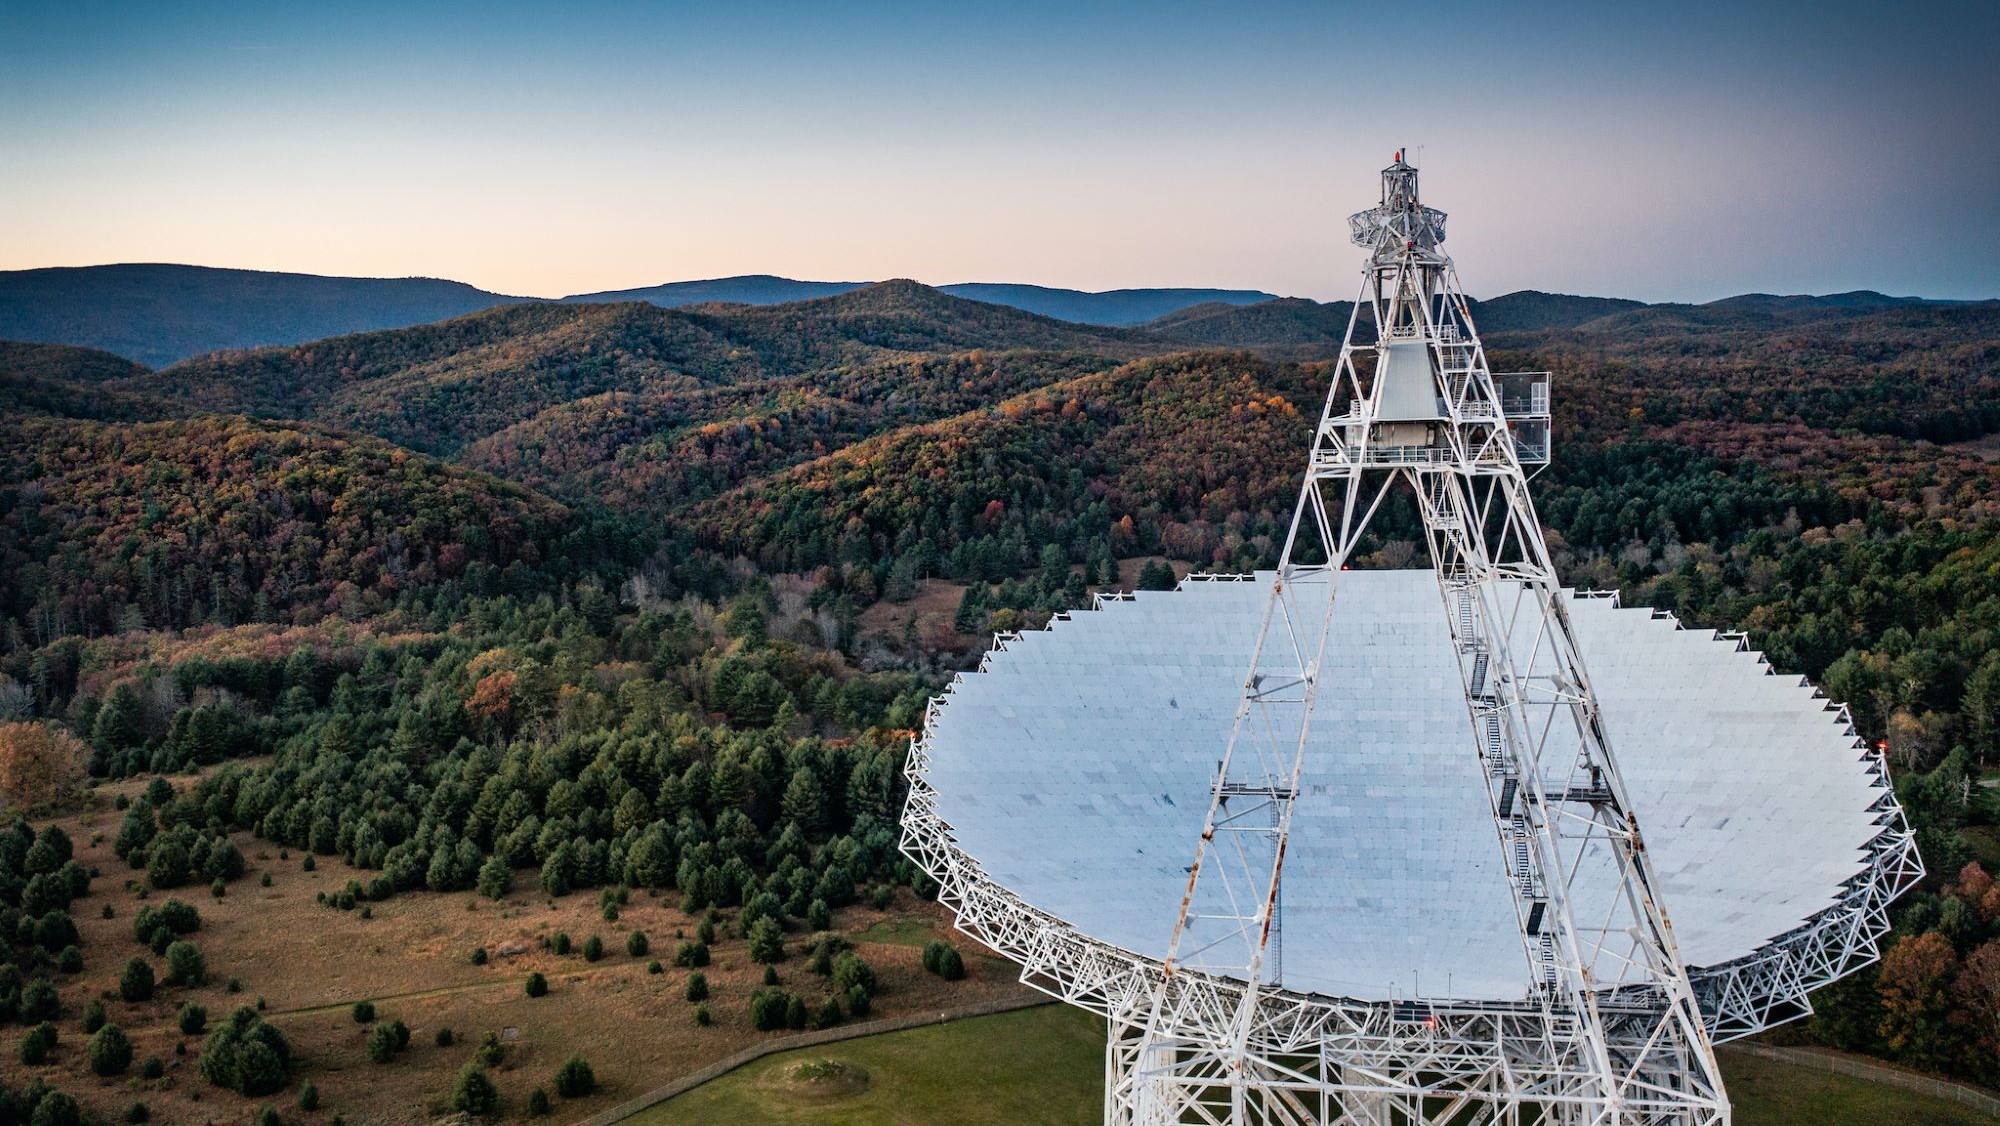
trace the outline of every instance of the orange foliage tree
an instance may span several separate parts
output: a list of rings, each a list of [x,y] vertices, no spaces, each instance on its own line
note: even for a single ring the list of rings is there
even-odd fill
[[[76,795],[85,775],[90,748],[72,734],[40,721],[0,723],[0,798],[16,809],[36,809],[63,802]]]

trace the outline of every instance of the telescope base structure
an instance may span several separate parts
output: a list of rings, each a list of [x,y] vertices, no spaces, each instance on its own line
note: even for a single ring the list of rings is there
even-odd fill
[[[1728,1121],[1722,1093],[1692,1088],[1702,1069],[1662,1061],[1656,1075],[1622,1089],[1646,1095],[1606,1106],[1576,1023],[1534,1001],[1358,1000],[1266,986],[1258,991],[1250,1037],[1240,1054],[1216,1032],[1231,1027],[1244,995],[1241,981],[1177,969],[1160,1008],[1161,961],[1092,936],[992,878],[958,843],[930,781],[930,735],[953,702],[949,692],[931,701],[923,734],[912,743],[902,850],[939,883],[938,900],[955,913],[959,930],[1022,965],[1022,982],[1107,1019],[1105,1122],[1122,1126],[1199,1123],[1306,1124],[1708,1124]],[[1923,868],[1878,754],[1853,735],[1845,709],[1827,702],[1828,720],[1847,734],[1869,781],[1878,831],[1833,905],[1742,958],[1688,971],[1710,1039],[1720,1043],[1811,1014],[1808,993],[1876,960],[1892,900],[1922,877]],[[1662,1059],[1657,1053],[1627,1052],[1618,1041],[1658,1029],[1658,1011],[1643,994],[1599,995],[1612,1057]],[[1001,660],[1022,635],[1002,634],[986,661]],[[1195,575],[1187,583],[1255,581],[1253,576]],[[1115,613],[1131,596],[1099,596],[1097,607]],[[1716,635],[1729,648],[1748,650],[1739,636]]]

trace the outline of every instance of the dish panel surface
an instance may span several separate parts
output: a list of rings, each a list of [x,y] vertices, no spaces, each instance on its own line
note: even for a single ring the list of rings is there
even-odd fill
[[[1268,595],[1268,573],[1251,582],[1189,582],[1022,635],[956,684],[928,731],[929,780],[954,841],[997,883],[1091,935],[1149,958],[1163,957]],[[1370,1001],[1419,996],[1519,1000],[1529,981],[1437,582],[1424,570],[1343,572],[1285,873],[1279,963],[1285,987]],[[1755,653],[1635,609],[1565,595],[1611,741],[1662,884],[1662,898],[1689,966],[1702,968],[1746,955],[1833,905],[1844,882],[1866,866],[1865,846],[1882,830],[1867,808],[1878,794],[1850,734],[1799,678],[1770,675]]]

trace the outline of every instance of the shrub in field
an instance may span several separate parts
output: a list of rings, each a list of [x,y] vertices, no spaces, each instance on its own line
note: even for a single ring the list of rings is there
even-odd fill
[[[154,992],[156,984],[155,974],[149,962],[139,957],[133,957],[126,965],[121,973],[119,985],[119,994],[126,1002],[138,1002],[150,999]]]
[[[483,1068],[475,1062],[464,1065],[454,1081],[451,1100],[452,1110],[477,1116],[489,1115],[498,1104],[499,1092]]]
[[[748,931],[749,953],[754,961],[768,964],[783,960],[785,955],[782,927],[773,919],[767,916],[758,918]]]
[[[193,943],[183,940],[172,943],[166,951],[167,973],[165,980],[169,985],[194,986],[205,984],[208,976],[204,957]]]
[[[117,1024],[106,1024],[90,1037],[87,1049],[88,1062],[92,1072],[100,1076],[110,1076],[122,1073],[129,1067],[133,1056],[133,1046]]]
[[[284,1086],[290,1061],[290,1048],[276,1027],[264,1021],[253,1008],[242,1007],[207,1036],[200,1057],[200,1072],[209,1082],[252,1097],[270,1094]]]
[[[571,1056],[556,1072],[553,1084],[557,1094],[565,1098],[577,1098],[587,1096],[595,1090],[596,1080],[590,1065],[580,1056]]]
[[[19,1056],[22,1063],[28,1066],[38,1066],[46,1061],[49,1055],[57,1045],[58,1033],[54,1024],[44,1021],[28,1031],[22,1038],[19,1049]]]
[[[955,947],[942,941],[933,941],[925,945],[923,956],[923,965],[926,970],[947,980],[959,980],[966,976],[962,957]]]
[[[21,988],[15,1014],[24,1022],[47,1020],[56,1017],[60,1010],[60,998],[53,984],[45,978],[37,978]]]

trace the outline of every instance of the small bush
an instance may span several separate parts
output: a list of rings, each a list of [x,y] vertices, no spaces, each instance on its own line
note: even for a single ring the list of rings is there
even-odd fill
[[[266,1105],[260,1107],[255,1117],[256,1126],[282,1126],[282,1121],[277,1111],[271,1107]]]
[[[299,1096],[298,1104],[301,1109],[310,1112],[318,1109],[321,1104],[320,1092],[314,1083],[307,1081],[302,1085]]]
[[[84,967],[84,962],[82,954],[78,946],[72,944],[64,947],[57,959],[57,966],[60,971],[67,974],[74,974],[82,971]]]
[[[80,1105],[72,1096],[60,1091],[49,1090],[34,1103],[31,1116],[27,1120],[30,1126],[82,1126],[82,1113]],[[29,1098],[35,1088],[31,1086]]]
[[[499,1092],[483,1068],[475,1062],[465,1065],[459,1072],[454,1082],[451,1101],[453,1110],[477,1116],[489,1115],[498,1105]]]
[[[923,954],[923,966],[928,971],[950,981],[962,980],[966,974],[961,954],[949,943],[935,940],[926,944]]]
[[[790,998],[784,991],[772,989],[760,989],[752,993],[750,1000],[750,1015],[753,1028],[759,1031],[773,1031],[784,1027],[786,1007]]]
[[[538,971],[530,974],[526,980],[525,990],[528,997],[541,997],[546,995],[549,990],[548,982],[544,974]]]
[[[182,1006],[177,1017],[178,1029],[185,1035],[200,1035],[205,1031],[207,1022],[207,1013],[204,1006],[194,1003],[187,1003]]]
[[[395,1032],[389,1025],[379,1024],[372,1029],[367,1040],[366,1049],[369,1058],[376,1063],[388,1063],[394,1058],[398,1050],[397,1038]]]
[[[657,959],[648,960],[647,967],[648,974],[656,975],[663,972],[663,964]]]
[[[707,999],[709,995],[709,987],[705,974],[697,971],[689,976],[684,993],[685,999],[691,1002],[699,1002]]]
[[[811,1026],[817,1028],[828,1028],[838,1024],[842,1018],[842,1011],[837,1000],[829,997],[823,1003],[815,1015]]]
[[[530,1115],[545,1116],[551,1112],[551,1102],[546,1090],[537,1086],[531,1093],[528,1104]]]
[[[783,960],[785,954],[782,928],[775,920],[767,916],[758,918],[747,934],[750,956],[755,961],[768,964]]]
[[[142,1066],[141,1073],[143,1079],[156,1080],[162,1078],[165,1073],[165,1063],[159,1056],[149,1056]]]
[[[844,952],[834,960],[832,977],[835,988],[844,993],[850,993],[857,989],[872,997],[876,989],[876,979],[870,967],[854,952]]]
[[[150,1121],[150,1108],[142,1101],[135,1101],[128,1105],[122,1115],[122,1121],[131,1124],[142,1124]]]
[[[646,956],[650,950],[650,944],[646,935],[640,931],[632,931],[628,937],[626,947],[629,956],[637,958]]]
[[[153,995],[156,985],[155,974],[149,962],[140,957],[133,957],[126,965],[120,974],[119,993],[123,1000],[134,1003],[149,1000]]]
[[[716,939],[716,923],[711,912],[711,917],[705,917],[697,928],[697,940],[702,943],[712,945]]]
[[[448,1026],[441,1026],[435,1034],[434,1039],[436,1046],[443,1048],[451,1047],[456,1041],[455,1032]]]
[[[82,1023],[82,1031],[87,1034],[94,1033],[106,1023],[107,1017],[105,1008],[101,1000],[93,999],[85,1005]]]
[[[354,1003],[351,1009],[352,1020],[359,1024],[370,1024],[376,1019],[376,1008],[373,1002],[369,1000],[362,1000]]]
[[[570,953],[572,946],[570,937],[564,932],[557,932],[550,938],[550,948],[556,955],[566,955]]]
[[[58,993],[53,984],[45,978],[36,978],[22,989],[16,1013],[23,1022],[50,1020],[60,1013],[60,1001]]]
[[[58,1043],[58,1031],[53,1023],[45,1021],[30,1029],[23,1037],[19,1047],[19,1058],[25,1066],[38,1066],[45,1062]]]
[[[504,1047],[496,1032],[487,1031],[475,1056],[486,1067],[498,1067],[504,1056]]]
[[[806,916],[808,929],[815,931],[823,931],[831,928],[831,914],[829,906],[824,899],[813,899],[807,911]]]
[[[876,911],[885,911],[894,903],[894,888],[889,885],[878,886],[870,895],[870,904]]]
[[[763,984],[767,986],[775,986],[780,984],[780,979],[774,965],[765,965],[763,975]]]
[[[696,1025],[706,1027],[712,1024],[712,1015],[708,1005],[704,1003],[697,1003],[693,1011],[693,1018]]]
[[[94,1033],[88,1043],[87,1054],[91,1071],[100,1076],[110,1076],[122,1073],[129,1067],[133,1056],[133,1049],[129,1040],[117,1025],[108,1023]]]
[[[705,966],[709,963],[709,950],[706,943],[697,941],[682,941],[677,945],[674,957],[674,964],[679,967],[690,968]]]
[[[208,975],[204,956],[193,943],[183,940],[172,943],[166,951],[167,973],[165,981],[169,984],[184,986],[198,986],[206,983]]]
[[[480,966],[487,964],[489,959],[487,950],[483,946],[475,948],[470,957],[471,965]]]
[[[583,956],[587,962],[595,963],[603,957],[603,943],[600,937],[594,934],[586,939],[583,948]]]
[[[555,1073],[553,1084],[557,1094],[565,1098],[578,1098],[587,1096],[595,1090],[596,1080],[590,1065],[580,1056],[571,1056]]]
[[[273,884],[272,874],[267,871],[261,874],[260,881],[260,886],[266,888],[270,888]]]
[[[209,1033],[203,1045],[200,1060],[200,1073],[212,1083],[251,1097],[267,1095],[284,1087],[291,1057],[289,1047],[279,1030],[266,1022],[251,1008],[243,1007]]]
[[[301,863],[301,870],[307,872],[312,872],[316,870],[316,860],[314,854],[308,853],[303,856]]]

